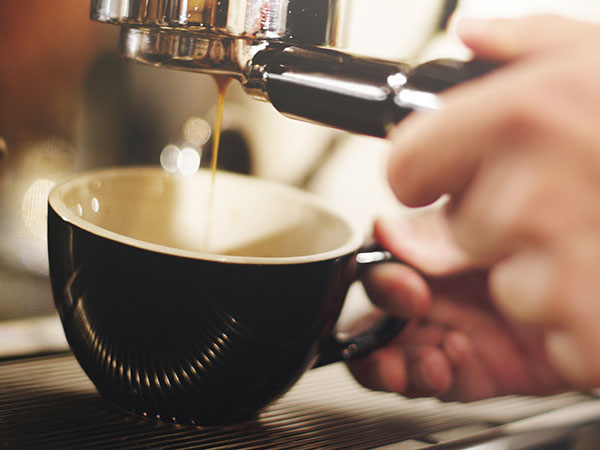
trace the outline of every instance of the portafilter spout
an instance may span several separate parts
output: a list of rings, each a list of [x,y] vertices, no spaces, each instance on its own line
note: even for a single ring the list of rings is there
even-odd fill
[[[354,56],[335,49],[341,33],[343,0],[91,0],[91,19],[121,26],[120,46],[122,54],[129,59],[156,66],[217,75],[228,75],[238,80],[249,95],[272,103],[275,108],[285,115],[363,134],[384,137],[391,126],[415,110],[434,109],[440,107],[437,93],[455,84],[479,75],[489,69],[481,63],[439,60],[416,66],[400,62],[380,60]]]

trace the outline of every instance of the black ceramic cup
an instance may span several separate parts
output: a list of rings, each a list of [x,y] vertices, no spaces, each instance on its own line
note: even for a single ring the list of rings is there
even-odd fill
[[[332,333],[348,288],[357,275],[361,260],[387,259],[385,253],[360,253],[362,236],[353,223],[314,196],[294,188],[246,176],[218,172],[211,201],[211,173],[204,171],[189,177],[172,175],[158,168],[117,168],[85,173],[54,188],[49,198],[48,233],[50,272],[56,306],[73,353],[100,393],[124,409],[149,418],[194,425],[223,425],[251,419],[264,407],[288,390],[308,368],[368,352],[393,337],[404,326],[401,320],[389,319],[362,335],[348,341],[339,341]]]

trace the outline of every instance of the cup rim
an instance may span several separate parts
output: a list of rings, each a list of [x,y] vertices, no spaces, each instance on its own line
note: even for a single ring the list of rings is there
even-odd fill
[[[307,255],[275,257],[236,256],[183,249],[136,239],[110,230],[95,224],[78,216],[64,201],[64,194],[76,186],[89,185],[95,180],[102,179],[112,176],[130,173],[156,172],[156,176],[178,176],[185,177],[186,175],[168,173],[158,166],[123,166],[98,169],[81,172],[53,187],[48,198],[48,205],[58,216],[61,220],[91,234],[133,247],[157,253],[199,260],[225,263],[257,265],[278,265],[307,263],[324,261],[334,259],[356,252],[364,242],[361,230],[354,220],[330,203],[314,194],[284,183],[261,178],[256,176],[239,174],[223,171],[218,172],[217,177],[246,179],[250,182],[267,186],[271,189],[276,189],[302,201],[314,208],[325,211],[340,220],[348,227],[349,237],[344,243],[331,250]],[[209,172],[209,169],[199,169],[198,174]]]

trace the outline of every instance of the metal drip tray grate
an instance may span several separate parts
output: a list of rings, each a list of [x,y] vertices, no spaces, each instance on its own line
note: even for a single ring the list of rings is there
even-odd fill
[[[178,426],[144,420],[119,410],[101,397],[70,354],[26,359],[0,363],[0,449],[58,448],[97,449],[182,449],[186,448],[207,449],[370,449],[374,448],[399,449],[425,448],[477,433],[492,431],[503,424],[584,403],[588,404],[596,397],[580,394],[567,394],[544,398],[508,397],[466,404],[442,403],[432,399],[409,400],[393,394],[373,392],[359,386],[342,365],[338,364],[309,371],[289,393],[266,410],[257,421],[236,426],[220,428],[199,428]]]

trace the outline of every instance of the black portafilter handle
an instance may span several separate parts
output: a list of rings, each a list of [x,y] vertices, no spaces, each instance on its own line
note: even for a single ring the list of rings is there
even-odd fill
[[[256,55],[255,61],[262,61],[262,75],[268,99],[279,112],[291,117],[327,125],[352,132],[379,137],[385,137],[391,126],[400,121],[415,110],[439,109],[440,105],[437,93],[463,82],[483,75],[495,67],[492,63],[477,60],[463,61],[448,59],[435,60],[416,66],[411,66],[405,63],[359,57],[329,49],[316,48],[287,47],[283,49],[267,49]]]

